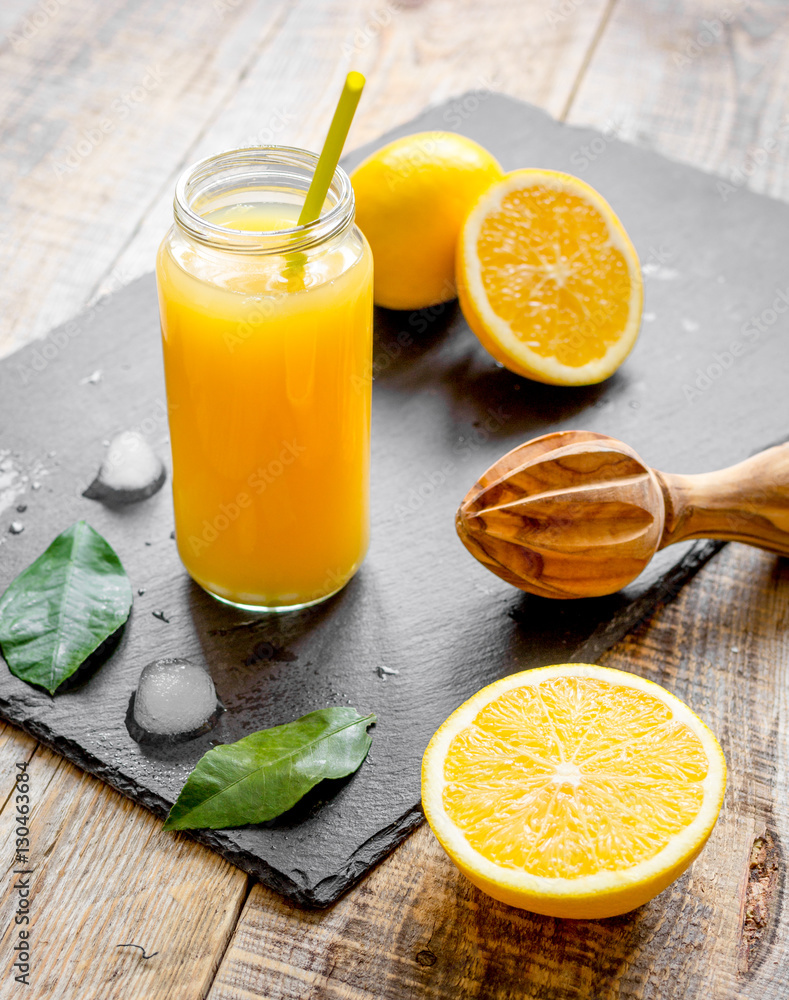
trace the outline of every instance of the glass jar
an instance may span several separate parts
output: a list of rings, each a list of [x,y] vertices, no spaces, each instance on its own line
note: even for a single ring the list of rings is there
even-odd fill
[[[372,254],[354,222],[354,195],[346,173],[337,168],[319,220],[299,227],[297,218],[317,162],[316,155],[301,149],[273,146],[238,149],[204,159],[186,170],[176,185],[173,224],[157,253],[157,274],[173,467],[173,491],[178,552],[188,572],[201,587],[222,601],[247,610],[284,611],[313,605],[341,589],[359,568],[367,550],[369,534],[369,449],[372,364]]]

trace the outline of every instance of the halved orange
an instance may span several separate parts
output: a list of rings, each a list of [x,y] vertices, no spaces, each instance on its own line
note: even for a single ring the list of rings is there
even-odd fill
[[[487,350],[510,370],[538,381],[561,385],[593,384],[609,377],[625,359],[635,343],[640,328],[643,299],[642,275],[636,251],[616,214],[603,197],[588,184],[568,174],[550,170],[526,169],[512,172],[486,190],[466,218],[458,244],[456,274],[460,303],[467,321]]]
[[[657,895],[682,873],[704,847],[721,809],[726,781],[725,758],[712,732],[681,700],[658,685],[623,671],[586,664],[564,664],[517,673],[486,687],[457,709],[435,733],[423,757],[422,805],[433,832],[456,865],[478,888],[504,903],[556,917],[599,918],[627,912]]]

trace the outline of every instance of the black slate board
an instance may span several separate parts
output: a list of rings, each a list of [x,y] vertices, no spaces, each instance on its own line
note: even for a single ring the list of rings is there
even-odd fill
[[[710,542],[665,551],[628,591],[605,599],[557,603],[522,595],[477,565],[454,536],[453,510],[480,472],[515,444],[553,428],[587,428],[621,437],[655,467],[674,472],[708,471],[736,461],[784,436],[789,419],[786,385],[786,319],[771,309],[788,292],[789,206],[737,189],[722,197],[717,179],[594,132],[560,125],[535,108],[498,95],[473,95],[430,111],[379,140],[419,130],[449,128],[468,134],[494,151],[506,169],[542,165],[578,173],[613,202],[640,253],[646,276],[645,323],[639,344],[620,372],[600,387],[565,389],[532,384],[496,366],[473,338],[454,304],[417,314],[380,313],[377,318],[373,431],[373,542],[365,566],[344,592],[321,607],[286,616],[253,617],[222,607],[189,581],[176,556],[169,488],[131,510],[113,511],[80,496],[99,466],[105,440],[120,429],[140,428],[164,457],[168,452],[155,289],[148,275],[0,365],[0,571],[0,590],[74,520],[85,518],[112,542],[129,572],[136,595],[133,614],[117,651],[91,680],[53,699],[17,680],[0,663],[0,713],[161,816],[212,739],[227,742],[326,705],[348,703],[379,715],[368,760],[353,778],[319,789],[289,815],[268,825],[194,835],[261,880],[304,905],[326,905],[338,897],[419,823],[419,760],[431,733],[454,708],[480,687],[512,671],[553,662],[593,660],[717,550]],[[227,710],[215,732],[169,753],[139,747],[127,734],[123,719],[141,668],[164,655],[188,655],[207,662]],[[12,519],[25,523],[22,535],[6,534]],[[372,147],[346,158],[350,167]],[[83,382],[98,368],[102,381]]]

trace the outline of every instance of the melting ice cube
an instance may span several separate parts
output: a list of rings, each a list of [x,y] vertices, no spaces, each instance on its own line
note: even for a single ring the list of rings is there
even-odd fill
[[[137,733],[130,727],[131,735],[140,742],[146,742],[146,736],[176,739],[188,739],[205,732],[213,726],[221,709],[213,682],[206,669],[186,659],[178,658],[166,658],[154,661],[145,666],[140,676],[133,704],[133,723],[142,733]]]
[[[104,460],[95,479],[83,493],[84,497],[102,501],[110,505],[138,502],[155,494],[164,483],[166,476],[164,465],[142,436],[137,431],[126,431],[119,434],[110,441]]]

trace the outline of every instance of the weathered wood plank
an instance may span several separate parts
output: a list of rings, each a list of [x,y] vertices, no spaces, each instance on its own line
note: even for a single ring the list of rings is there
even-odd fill
[[[769,0],[690,0],[668,3],[663,0],[618,0],[577,91],[567,121],[599,126],[608,135],[647,146],[720,175],[727,183],[720,188],[722,197],[731,198],[744,187],[787,199],[789,191],[789,7]],[[586,152],[589,157],[604,155],[603,148]],[[583,176],[583,153],[577,171]]]
[[[0,169],[4,187],[0,354],[14,348],[80,308],[105,276],[103,290],[120,286],[137,272],[115,259],[128,242],[134,260],[134,236],[152,201],[165,208],[161,225],[150,212],[149,241],[137,240],[137,269],[146,270],[166,219],[173,178],[186,162],[205,151],[244,141],[278,141],[283,124],[298,123],[298,130],[280,139],[314,145],[320,141],[333,97],[327,81],[339,81],[346,64],[365,56],[374,102],[359,119],[359,142],[452,91],[501,86],[559,111],[603,4],[590,2],[580,21],[556,32],[540,8],[500,3],[486,22],[487,46],[475,46],[479,26],[468,5],[460,12],[447,6],[400,10],[383,3],[335,3],[327,14],[323,5],[228,2],[185,10],[182,3],[73,2],[45,18],[37,0],[11,0],[2,7],[0,28],[5,36],[0,113],[9,142]],[[179,998],[201,995],[233,922],[247,880],[215,857],[184,838],[174,854],[170,836],[162,844],[151,817],[46,751],[38,752],[34,772],[39,799],[34,824],[36,935],[42,946],[36,957],[35,988],[42,996],[163,997],[177,981]],[[20,751],[32,753],[34,742],[7,726],[0,760],[7,775]],[[134,950],[116,952],[114,945],[128,938],[160,952],[150,965]],[[500,54],[515,27],[524,43],[507,53],[508,80],[502,79]],[[530,51],[529,86],[519,90],[520,62],[525,47]],[[156,892],[159,881],[167,905],[157,907],[145,893]],[[14,905],[6,883],[0,913]],[[222,902],[218,920],[211,908],[212,890]],[[248,73],[252,76],[241,94],[238,84]],[[148,64],[160,71],[145,82]],[[336,52],[345,43],[341,66]],[[383,59],[386,75],[375,69]]]
[[[7,808],[12,808],[13,802],[9,807],[9,799],[14,793],[15,764],[30,760],[36,751],[37,745],[36,741],[26,734],[8,723],[0,723],[0,782],[0,814]]]
[[[282,142],[315,147],[321,143],[344,72],[354,64],[371,79],[350,142],[359,144],[449,95],[471,89],[499,89],[560,112],[605,5],[605,0],[587,0],[572,19],[552,21],[544,4],[495,0],[485,5],[484,17],[475,1],[416,4],[390,0],[297,0],[225,0],[184,6],[181,0],[72,0],[35,35],[7,48],[0,66],[0,113],[8,138],[0,170],[4,193],[0,224],[7,237],[0,247],[0,355],[5,354],[77,312],[93,294],[115,289],[152,267],[156,246],[170,223],[173,182],[184,165],[209,152],[246,142]],[[21,16],[5,30],[19,35],[25,18],[39,5],[16,2]]]
[[[162,999],[176,996],[181,1000],[202,1000],[235,924],[247,890],[247,876],[215,854],[183,836],[161,832],[161,821],[41,746],[29,765],[31,810],[29,864],[15,867],[14,801],[7,798],[0,816],[0,855],[3,878],[0,888],[0,925],[4,930],[2,941],[3,974],[0,978],[0,998],[19,997],[24,987],[14,980],[11,969],[18,928],[14,921],[19,899],[13,867],[32,869],[29,926],[31,949],[30,997],[64,1000],[82,996],[104,1000]],[[34,741],[8,726],[0,739],[0,773],[4,778],[3,797],[13,790],[14,760],[29,757]],[[116,947],[131,941],[158,955],[146,961],[138,949]]]
[[[248,143],[272,142],[319,149],[346,71],[353,67],[366,74],[369,80],[348,143],[356,147],[451,96],[475,90],[480,98],[458,106],[458,119],[447,119],[448,129],[471,113],[484,113],[484,96],[489,89],[522,97],[558,115],[570,93],[572,84],[606,5],[602,0],[586,3],[573,21],[549,16],[552,7],[495,0],[486,4],[484,19],[475,0],[457,0],[452,4],[407,3],[402,0],[358,0],[354,3],[294,4],[291,13],[261,51],[258,60],[213,126],[201,134],[184,162],[190,162],[217,150]],[[172,218],[172,195],[169,187],[148,213],[116,264],[124,275],[136,276],[150,270],[156,249]]]
[[[754,841],[768,829],[776,846],[789,826],[789,796],[786,740],[776,738],[788,725],[789,656],[784,644],[782,619],[789,602],[789,568],[775,557],[731,545],[676,600],[605,656],[603,662],[662,683],[688,701],[720,736],[731,771],[724,809],[707,847],[689,872],[654,901],[634,913],[603,921],[560,921],[510,909],[485,897],[457,873],[426,827],[420,829],[351,894],[326,913],[303,913],[259,886],[253,888],[208,1000],[243,1000],[259,996],[279,1000],[310,996],[311,1000],[400,1000],[404,997],[554,1000],[576,998],[600,1000],[707,1000],[779,1000],[785,993],[789,963],[789,913],[781,914],[776,895],[785,870],[779,847],[774,847],[773,902],[762,909],[766,925],[742,916],[754,898],[745,903]],[[750,969],[743,968],[740,945],[750,934]]]
[[[787,718],[786,665],[775,637],[786,608],[786,573],[776,562],[732,548],[704,572],[693,607],[676,604],[611,655],[608,663],[658,673],[661,658],[667,663],[665,680],[690,685],[691,660],[700,674],[716,670],[715,695],[736,714],[736,740],[723,733],[732,774],[724,821],[685,882],[693,904],[668,909],[660,920],[621,927],[604,921],[579,939],[475,896],[441,853],[427,830],[420,831],[351,896],[327,914],[305,914],[256,888],[211,995],[243,1000],[244,996],[527,996],[523,963],[530,954],[535,994],[589,997],[669,997],[662,983],[680,967],[675,996],[776,998],[786,956],[786,925],[759,927],[752,917],[755,891],[748,847],[766,829],[787,830],[786,747],[765,726],[763,716]],[[40,33],[33,53],[3,53],[2,93],[19,104],[12,120],[19,140],[6,147],[5,194],[2,296],[5,351],[78,310],[115,259],[127,254],[129,274],[116,270],[116,285],[143,269],[160,232],[156,214],[165,204],[174,173],[200,146],[200,129],[232,101],[242,71],[236,61],[261,39],[250,27],[277,20],[273,4],[237,4],[200,37],[197,24],[179,26],[180,3],[159,3],[155,20],[150,4],[101,4],[109,26],[97,25],[96,2],[73,2],[63,8],[78,13]],[[692,44],[702,19],[717,16],[717,3],[674,5],[619,0],[570,111],[570,119],[616,128],[622,138],[651,143],[666,153],[723,171],[747,165],[754,187],[785,196],[783,7],[750,3],[751,18],[731,33],[730,47],[718,44],[681,67],[675,58],[681,33]],[[479,73],[506,62],[513,75],[492,85],[560,112],[589,38],[581,27],[600,15],[601,5],[573,3],[557,25],[561,46],[527,12],[534,5],[503,3],[485,7],[485,29],[474,16],[464,29],[448,4],[433,3],[405,12],[412,25],[397,50],[390,25],[365,46],[383,90],[376,95],[376,118],[360,116],[354,145],[408,117],[430,97],[422,82],[430,73],[439,98],[479,85]],[[180,52],[200,47],[202,60],[188,56],[169,90],[193,89],[154,112],[155,126],[133,115],[119,125],[105,161],[88,156],[79,169],[85,180],[54,191],[45,159],[68,127],[72,138],[100,112],[92,95],[114,98],[137,84],[133,71],[154,52]],[[46,903],[55,955],[65,937],[53,914],[79,910],[88,880],[65,878],[55,904]],[[91,59],[86,43],[56,57],[61,23],[84,41],[96,34],[102,58],[83,87],[65,78]],[[745,798],[739,817],[744,826],[725,877],[717,865],[720,837],[729,847],[731,796]],[[147,981],[115,977],[117,993],[77,987],[73,975],[64,996],[148,996]],[[548,57],[557,85],[549,100],[538,96],[545,66],[512,40],[518,26]],[[90,820],[85,854],[96,882],[113,880],[119,857],[94,851]],[[709,891],[716,901],[709,928],[678,936],[683,920]],[[294,77],[305,80],[316,51],[294,32],[289,41]],[[249,140],[260,130],[249,91],[231,134]],[[720,691],[718,659],[734,645],[740,657]],[[323,124],[317,111],[311,125],[289,142],[320,142]],[[7,36],[12,9],[34,10],[39,4],[5,0],[0,29]],[[163,852],[157,868],[167,881],[186,863]],[[466,45],[440,55],[446,33],[467,31]],[[92,963],[95,944],[87,937],[68,960]],[[703,640],[709,667],[691,653],[703,623],[689,615],[708,620]],[[134,831],[144,812],[125,803],[119,818]],[[85,819],[79,808],[68,814],[72,838]],[[9,263],[22,252],[34,263],[12,273]],[[77,799],[84,809],[116,794],[103,788],[100,799]],[[519,78],[534,65],[532,88],[519,89]],[[159,143],[169,130],[178,134],[163,157]],[[57,772],[57,758],[42,751],[41,766]],[[135,191],[109,206],[127,179]],[[755,754],[747,749],[752,724],[759,726]],[[112,43],[110,21],[128,21]],[[188,969],[178,982],[180,998],[191,982]],[[67,802],[75,786],[66,782],[59,792]],[[375,911],[389,918],[378,926],[369,919]],[[775,685],[755,691],[774,672]],[[142,221],[141,202],[154,206]],[[773,134],[780,145],[764,149]],[[133,966],[134,950],[122,961]]]
[[[134,230],[148,205],[159,195],[195,136],[221,109],[250,65],[262,40],[276,26],[288,5],[282,2],[247,3],[233,19],[220,18],[212,3],[184,5],[180,0],[106,0],[75,0],[60,7],[43,28],[16,44],[8,43],[0,63],[0,115],[6,136],[0,174],[4,195],[0,208],[0,226],[7,236],[0,246],[0,353],[6,353],[79,310],[112,268],[115,255]],[[111,280],[117,287],[129,277],[116,269]],[[21,32],[24,16],[6,31],[13,37]],[[32,3],[28,15],[39,8]]]
[[[649,997],[779,998],[786,989],[787,921],[780,917],[780,886],[786,874],[777,831],[787,829],[787,747],[776,736],[787,723],[786,653],[781,647],[780,624],[789,587],[785,566],[768,557],[732,546],[673,604],[609,654],[604,663],[645,673],[689,699],[722,735],[731,771],[726,806],[709,846],[685,878],[636,915],[596,924],[570,925],[505,909],[472,889],[445,858],[427,829],[420,830],[352,895],[327,914],[303,916],[258,887],[253,890],[210,995],[212,1000],[252,996],[338,998],[369,996],[456,997]],[[651,144],[666,153],[718,171],[737,189],[744,185],[786,196],[787,166],[782,88],[786,34],[774,26],[786,14],[776,6],[751,5],[743,25],[725,29],[734,44],[685,62],[679,42],[693,43],[704,19],[717,16],[715,4],[618,3],[570,108],[569,121],[595,124],[627,140]],[[568,5],[568,19],[581,5]]]

